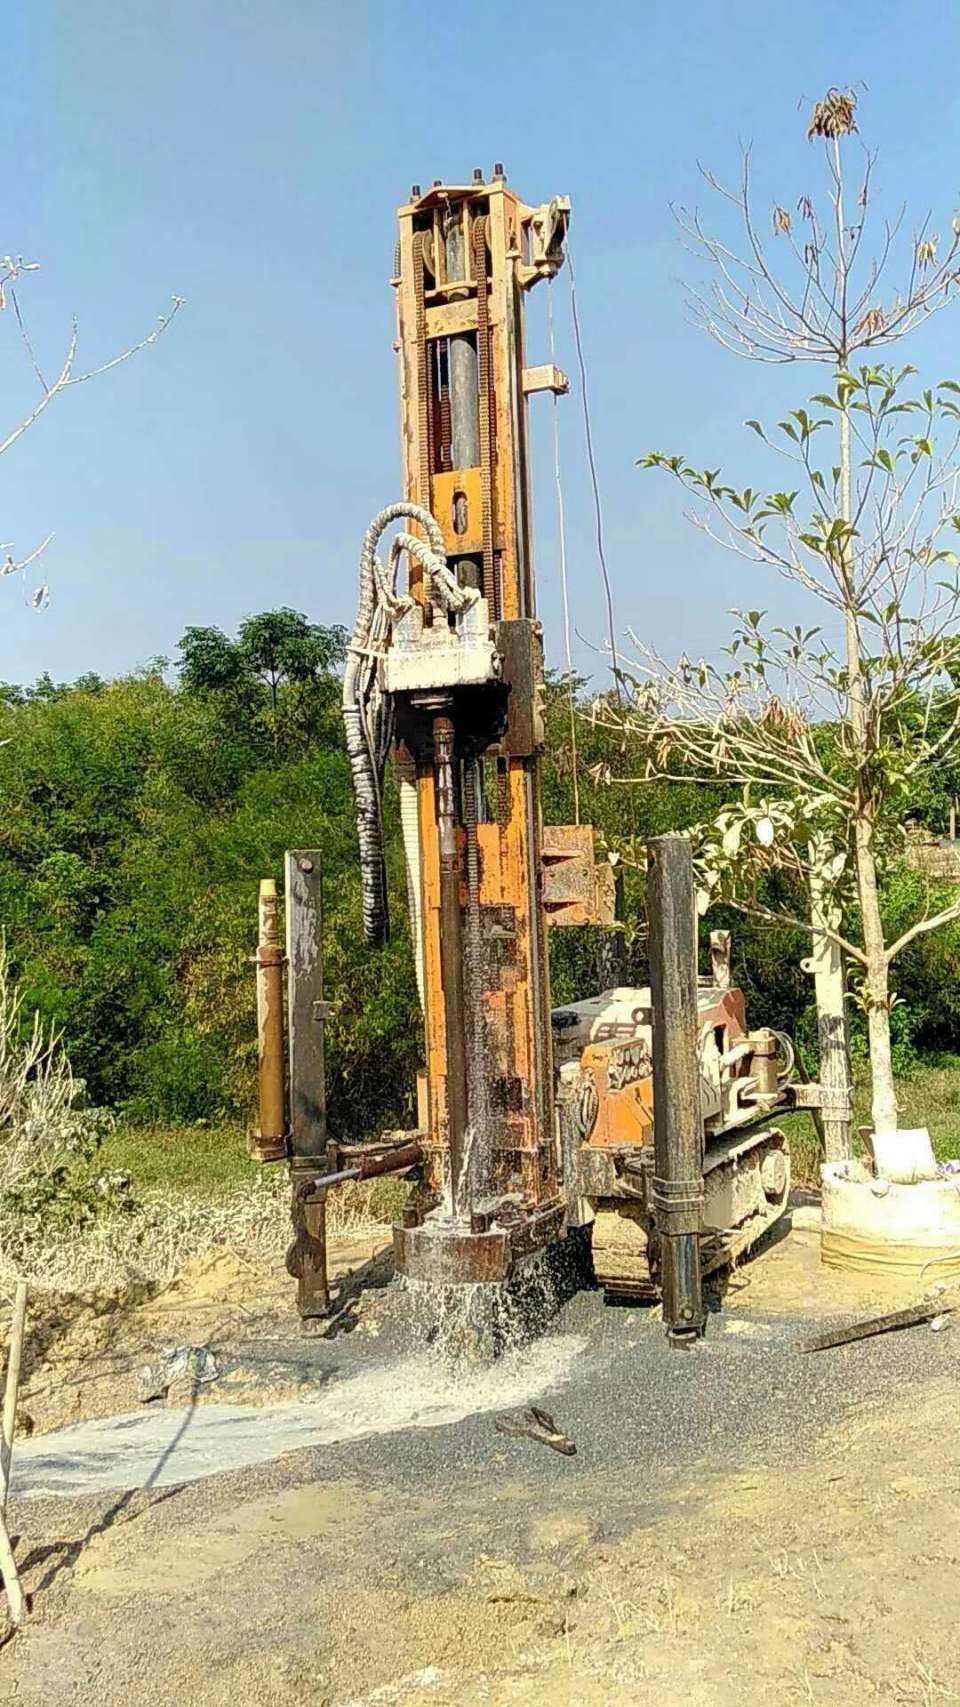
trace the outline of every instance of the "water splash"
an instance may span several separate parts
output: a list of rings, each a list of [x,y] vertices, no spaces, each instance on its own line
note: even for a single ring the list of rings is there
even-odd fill
[[[412,1338],[419,1349],[430,1352],[446,1365],[486,1365],[521,1348],[543,1335],[576,1285],[572,1253],[555,1246],[535,1254],[517,1267],[506,1282],[444,1285],[399,1277]]]
[[[469,1123],[466,1132],[466,1139],[457,1192],[453,1208],[454,1218],[463,1218],[467,1216],[469,1204],[473,1195],[470,1182],[470,1169],[478,1130],[477,1123]]]

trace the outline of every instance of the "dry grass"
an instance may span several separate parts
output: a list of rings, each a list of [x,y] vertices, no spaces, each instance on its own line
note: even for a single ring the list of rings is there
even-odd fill
[[[11,1290],[15,1278],[26,1278],[36,1290],[85,1291],[139,1282],[165,1283],[187,1262],[228,1247],[259,1262],[274,1262],[290,1243],[290,1187],[285,1169],[255,1168],[246,1157],[243,1131],[238,1126],[111,1131],[103,1142],[104,1116],[84,1110],[83,1091],[56,1034],[45,1031],[37,1017],[29,1024],[0,939],[0,1288]],[[394,1218],[404,1193],[394,1180],[346,1185],[328,1199],[328,1229],[333,1237],[359,1235]]]
[[[12,976],[6,942],[0,937],[0,1199],[15,1191],[28,1175],[42,1173],[83,1137],[82,1086],[75,1080],[57,1034],[44,1028],[37,1013],[27,1026],[22,996]]]
[[[105,1214],[75,1234],[31,1242],[28,1255],[14,1264],[0,1245],[0,1288],[11,1291],[15,1277],[26,1278],[35,1290],[83,1292],[142,1282],[167,1283],[189,1261],[229,1248],[262,1265],[271,1263],[284,1253],[291,1239],[289,1182],[285,1170],[265,1170],[237,1187],[212,1197],[168,1190],[149,1192],[128,1211]],[[380,1181],[349,1185],[328,1199],[328,1233],[335,1238],[359,1237],[381,1230],[396,1209]]]

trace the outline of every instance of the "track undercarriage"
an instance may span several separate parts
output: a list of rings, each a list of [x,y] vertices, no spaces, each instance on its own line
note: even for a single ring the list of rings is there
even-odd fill
[[[655,1215],[650,991],[623,989],[554,1012],[554,1039],[560,1066],[560,1109],[568,1224],[590,1225],[595,1277],[610,1296],[653,1300],[660,1294],[660,1245]],[[699,1075],[705,1139],[699,1243],[701,1271],[705,1275],[731,1265],[749,1251],[786,1210],[790,1187],[790,1158],[785,1134],[767,1123],[772,1110],[785,1104],[792,1060],[787,1042],[769,1031],[747,1032],[740,991],[709,986],[699,989]]]
[[[705,1153],[703,1228],[700,1238],[701,1274],[706,1275],[728,1267],[747,1254],[785,1211],[790,1187],[789,1153],[783,1133],[773,1127],[745,1135],[740,1133],[716,1140]],[[609,1296],[655,1300],[660,1292],[659,1242],[648,1192],[641,1186],[639,1195],[634,1185],[635,1171],[626,1195],[622,1190],[587,1199],[592,1225],[592,1253],[595,1276]],[[636,1163],[628,1152],[623,1160]]]

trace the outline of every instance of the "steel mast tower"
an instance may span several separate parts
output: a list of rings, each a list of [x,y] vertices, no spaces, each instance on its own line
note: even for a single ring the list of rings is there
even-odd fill
[[[412,569],[411,590],[418,603],[407,634],[398,622],[387,663],[401,764],[416,787],[417,835],[415,912],[426,1035],[426,1094],[422,1101],[424,1191],[394,1235],[398,1268],[409,1275],[456,1280],[503,1279],[516,1257],[557,1237],[561,1231],[545,925],[551,894],[545,873],[539,770],[543,738],[541,629],[537,621],[531,542],[527,400],[532,391],[565,392],[567,380],[554,367],[527,367],[524,344],[524,293],[560,268],[570,203],[564,198],[530,207],[511,189],[499,165],[491,182],[434,185],[399,210],[396,286],[404,493],[436,519],[449,571],[478,598],[459,618],[432,607],[423,569]],[[590,887],[595,884],[591,837],[587,830]],[[560,857],[554,832],[554,867],[571,865]]]

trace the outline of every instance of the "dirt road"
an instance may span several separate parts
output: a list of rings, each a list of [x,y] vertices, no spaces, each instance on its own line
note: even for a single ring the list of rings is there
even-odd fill
[[[20,1500],[11,1511],[34,1609],[28,1629],[0,1652],[0,1702],[152,1707],[324,1703],[329,1707],[396,1707],[681,1701],[699,1707],[784,1703],[938,1702],[960,1697],[960,1659],[955,1650],[960,1504],[956,1399],[960,1327],[936,1335],[924,1328],[804,1359],[791,1348],[799,1332],[873,1302],[819,1272],[814,1236],[796,1232],[742,1274],[698,1353],[671,1353],[649,1312],[604,1306],[598,1293],[580,1293],[566,1304],[552,1334],[558,1350],[548,1404],[579,1449],[574,1459],[495,1433],[491,1409],[472,1411],[470,1375],[463,1376],[460,1420],[435,1409],[421,1352],[407,1342],[398,1296],[379,1275],[333,1339],[302,1342],[275,1298],[258,1302],[255,1280],[243,1300],[245,1340],[228,1310],[209,1335],[240,1398],[268,1376],[272,1396],[341,1391],[377,1370],[369,1430],[186,1485],[86,1498]],[[144,1339],[143,1305],[111,1328],[112,1367]],[[106,1399],[89,1351],[94,1409]],[[404,1404],[415,1421],[395,1428]]]

